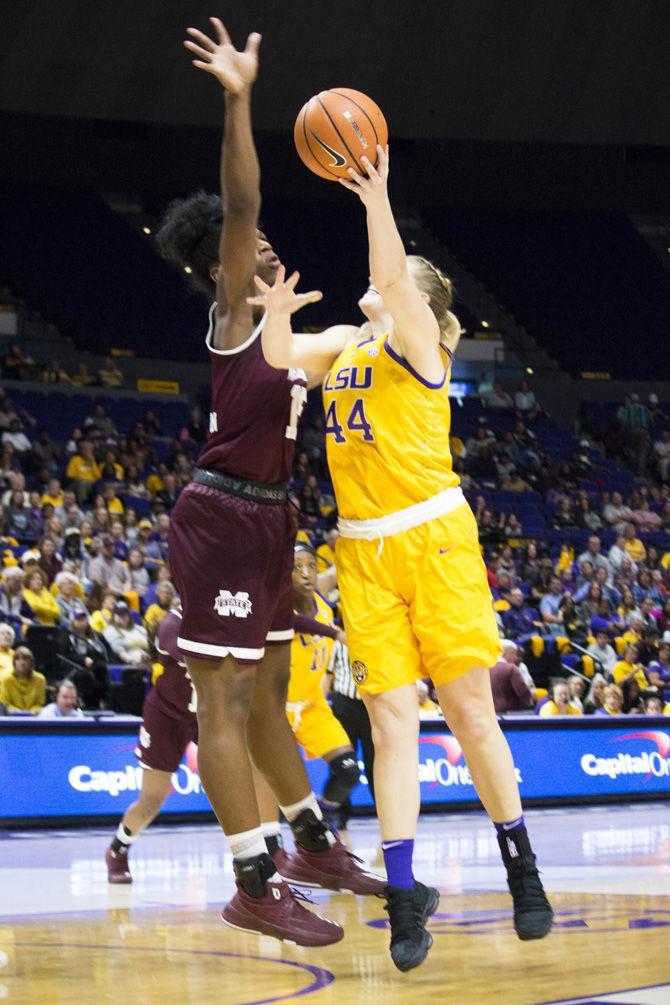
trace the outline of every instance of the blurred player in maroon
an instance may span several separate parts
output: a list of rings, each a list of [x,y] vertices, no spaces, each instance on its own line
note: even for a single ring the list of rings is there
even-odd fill
[[[159,626],[156,646],[164,670],[143,702],[143,719],[135,754],[144,770],[140,796],[124,813],[115,837],[106,852],[108,881],[113,884],[131,884],[132,880],[129,864],[129,848],[159,813],[171,790],[171,776],[177,769],[190,744],[196,744],[198,739],[195,692],[188,674],[183,654],[179,652],[178,639],[182,617],[181,610],[173,610],[164,617]],[[282,847],[276,801],[264,778],[256,771],[254,782],[264,838],[268,851],[281,875],[290,868],[290,858]],[[325,633],[331,636],[330,628],[308,617],[298,617],[295,621],[296,630],[314,635]]]
[[[199,769],[203,785],[231,848],[238,890],[221,915],[230,926],[308,945],[329,944],[343,938],[342,928],[306,910],[279,876],[265,846],[253,781],[252,760],[269,783],[299,846],[323,858],[352,888],[358,867],[324,822],[285,713],[293,614],[291,580],[296,523],[285,489],[292,470],[298,421],[306,399],[306,378],[302,371],[276,370],[266,362],[263,346],[263,316],[246,302],[254,293],[256,272],[273,284],[280,261],[259,229],[260,173],[251,129],[250,94],[257,73],[260,36],[251,34],[244,51],[236,52],[221,21],[211,18],[216,40],[191,27],[185,45],[195,57],[194,66],[216,77],[225,90],[226,122],[221,164],[222,202],[201,192],[170,207],[157,238],[163,254],[184,269],[214,300],[207,343],[212,367],[212,408],[208,436],[192,483],[183,490],[171,516],[169,563],[182,600],[183,618],[179,639],[196,692],[199,733]],[[321,294],[305,294],[304,302],[317,299]]]

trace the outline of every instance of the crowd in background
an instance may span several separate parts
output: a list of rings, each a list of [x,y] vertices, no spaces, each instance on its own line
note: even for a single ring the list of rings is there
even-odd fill
[[[491,673],[498,712],[537,710],[542,715],[649,712],[667,709],[664,692],[670,685],[670,550],[647,544],[649,533],[670,529],[670,433],[661,430],[654,440],[655,417],[643,423],[655,464],[649,480],[637,479],[628,495],[585,488],[604,443],[591,435],[582,439],[568,460],[559,460],[543,449],[532,427],[543,410],[525,381],[511,396],[498,382],[482,392],[480,417],[471,436],[459,437],[457,417],[451,443],[456,468],[476,516],[505,654]],[[78,703],[89,709],[106,708],[110,699],[110,666],[125,666],[156,674],[154,640],[159,621],[179,600],[170,578],[168,551],[170,512],[189,480],[208,429],[198,406],[175,438],[162,435],[160,409],[147,409],[143,420],[119,431],[103,406],[92,399],[90,415],[64,442],[56,442],[0,390],[0,544],[3,566],[0,581],[0,701],[7,711],[35,713],[47,705],[48,688],[30,646],[30,627],[52,628],[59,675],[71,685],[54,690],[48,715],[73,715]],[[326,460],[326,432],[323,417],[315,411],[302,427],[289,497],[300,515],[300,535],[316,545],[322,569],[333,562],[337,515]],[[567,536],[558,548],[528,536],[513,504],[497,510],[494,501],[496,491],[538,494],[553,530]],[[577,528],[589,534],[584,550],[576,550],[569,532]],[[513,418],[502,431],[491,418],[501,412]],[[423,711],[432,712],[429,691],[420,692]],[[605,548],[601,535],[608,533],[614,541]]]

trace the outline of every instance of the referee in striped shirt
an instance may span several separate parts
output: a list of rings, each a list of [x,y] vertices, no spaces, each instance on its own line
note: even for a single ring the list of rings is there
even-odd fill
[[[333,650],[329,672],[332,676],[332,708],[333,712],[344,728],[354,749],[357,750],[357,743],[360,739],[365,772],[371,795],[374,803],[374,750],[369,717],[364,703],[359,695],[351,673],[347,646],[336,640]],[[344,830],[351,815],[351,804],[348,798],[340,810],[340,828]]]

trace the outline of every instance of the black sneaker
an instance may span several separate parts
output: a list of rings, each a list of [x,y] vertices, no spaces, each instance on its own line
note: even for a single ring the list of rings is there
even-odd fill
[[[390,953],[395,966],[402,971],[407,971],[418,966],[424,961],[433,942],[432,936],[425,928],[426,921],[436,908],[439,901],[438,891],[416,882],[413,890],[389,886],[385,888],[385,909],[389,916],[391,930]]]
[[[540,939],[546,936],[551,929],[553,921],[553,911],[544,891],[536,864],[536,858],[532,851],[525,828],[514,831],[513,835],[504,833],[497,836],[507,873],[508,886],[514,902],[514,926],[519,939],[525,941]]]

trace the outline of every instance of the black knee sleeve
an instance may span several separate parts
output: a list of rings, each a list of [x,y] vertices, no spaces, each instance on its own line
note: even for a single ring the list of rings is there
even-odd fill
[[[359,780],[360,772],[354,752],[348,752],[337,757],[329,763],[330,772],[323,793],[324,800],[333,805],[339,805],[344,802]]]

